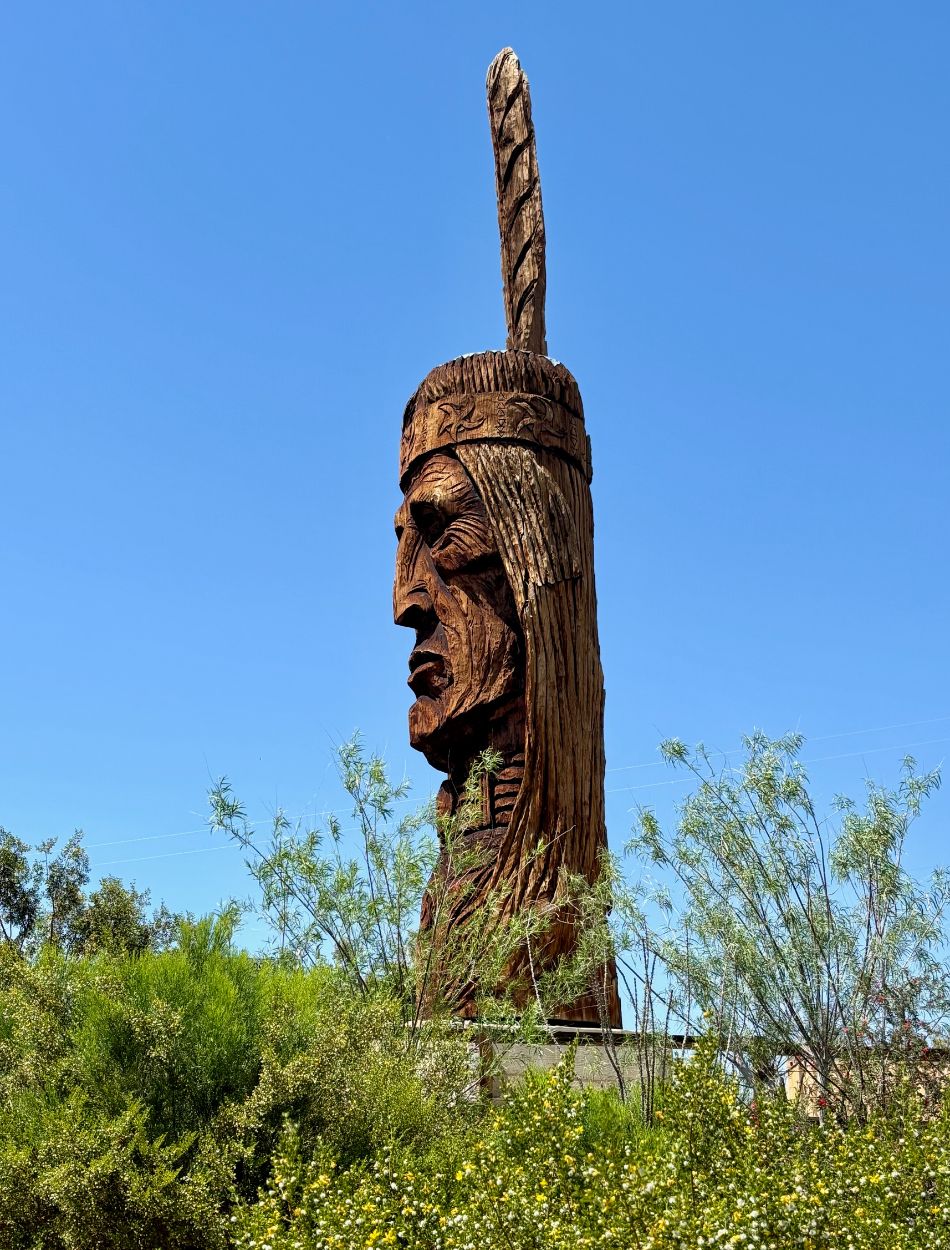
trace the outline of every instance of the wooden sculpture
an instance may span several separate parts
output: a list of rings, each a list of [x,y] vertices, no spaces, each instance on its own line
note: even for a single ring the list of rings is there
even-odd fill
[[[402,433],[394,617],[416,633],[408,682],[415,696],[409,715],[410,743],[446,776],[437,803],[444,816],[456,811],[473,763],[487,746],[499,752],[503,764],[483,781],[482,813],[461,835],[476,852],[459,866],[444,850],[424,902],[420,928],[424,937],[436,924],[434,896],[443,899],[438,923],[450,936],[478,927],[483,940],[526,911],[544,919],[536,939],[519,945],[503,972],[504,985],[524,1004],[540,977],[577,947],[576,914],[567,884],[572,873],[594,881],[606,843],[604,812],[603,680],[596,623],[590,450],[577,383],[565,367],[547,358],[544,314],[545,236],[528,82],[512,49],[504,49],[487,72],[488,105],[494,149],[508,348],[461,357],[432,369],[406,406]],[[557,1018],[620,1026],[615,966],[609,961],[574,1000],[556,1006]],[[445,960],[438,992],[458,1015],[472,1016],[480,990],[475,973]]]

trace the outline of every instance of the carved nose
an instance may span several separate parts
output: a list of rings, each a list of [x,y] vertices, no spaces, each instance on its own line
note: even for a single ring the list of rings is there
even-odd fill
[[[398,625],[418,630],[422,624],[434,616],[434,606],[430,595],[420,574],[419,561],[408,559],[402,550],[397,554],[396,571],[393,592],[394,621]]]
[[[418,630],[428,621],[434,618],[434,608],[428,592],[422,586],[416,586],[407,591],[401,591],[397,583],[394,592],[394,621],[398,625]]]

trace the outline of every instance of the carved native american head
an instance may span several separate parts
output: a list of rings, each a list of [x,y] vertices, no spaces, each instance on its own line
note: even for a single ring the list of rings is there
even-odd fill
[[[451,813],[475,759],[488,746],[500,753],[503,767],[485,783],[482,817],[465,835],[485,853],[464,870],[465,881],[448,881],[449,933],[473,922],[491,928],[527,908],[545,917],[537,950],[517,953],[506,970],[507,987],[522,1001],[533,991],[529,978],[549,970],[577,944],[567,885],[571,873],[594,881],[606,842],[604,823],[603,681],[596,626],[590,452],[579,389],[567,368],[547,358],[544,334],[544,233],[527,82],[512,51],[504,50],[488,71],[489,107],[494,139],[509,333],[508,350],[464,356],[432,369],[411,398],[403,417],[394,609],[395,621],[415,631],[408,682],[415,698],[409,713],[410,743],[448,777],[440,793],[440,810]],[[559,1017],[620,1024],[615,969],[609,963],[596,984],[556,1010]],[[458,1014],[472,1015],[483,986],[458,974],[439,990]],[[435,871],[443,887],[454,869],[444,860]],[[423,909],[422,930],[432,925],[431,890]]]

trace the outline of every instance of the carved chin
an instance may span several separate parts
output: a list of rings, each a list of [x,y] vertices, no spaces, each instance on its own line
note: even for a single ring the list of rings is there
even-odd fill
[[[430,765],[439,771],[449,772],[453,759],[457,766],[470,758],[474,752],[489,744],[493,716],[511,695],[509,690],[490,691],[488,697],[472,702],[450,698],[441,698],[424,695],[418,697],[409,710],[409,737],[411,746],[422,753]]]
[[[428,696],[420,696],[411,706],[409,712],[409,733],[412,746],[417,749],[421,749],[422,744],[436,732],[444,722],[444,712],[438,700]]]
[[[423,754],[432,767],[445,771],[448,745],[444,740],[447,726],[445,709],[439,700],[428,696],[420,696],[411,706],[409,712],[409,737],[411,746]]]

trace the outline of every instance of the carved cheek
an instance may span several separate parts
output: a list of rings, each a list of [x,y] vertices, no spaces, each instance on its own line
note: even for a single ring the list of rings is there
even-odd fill
[[[470,565],[483,561],[486,557],[497,555],[497,548],[486,516],[476,514],[457,518],[453,521],[432,551],[433,560],[440,573],[447,576],[460,572]]]
[[[467,577],[463,576],[449,584],[446,598],[437,603],[436,610],[443,623],[453,664],[453,683],[446,712],[455,715],[498,699],[518,685],[517,658],[519,648],[518,637],[499,613],[499,605],[494,602],[495,579],[486,573]]]
[[[424,591],[424,584],[419,567],[420,543],[417,535],[411,530],[407,529],[400,539],[397,547],[393,593],[394,617],[398,623],[404,611],[418,601],[420,593]]]
[[[471,557],[465,545],[458,541],[452,539],[445,542],[432,552],[433,563],[441,576],[450,577],[466,567],[471,561]]]
[[[451,587],[437,576],[432,583],[432,597],[435,614],[445,633],[452,664],[455,684],[465,684],[470,677],[473,628],[469,601],[455,587]]]

